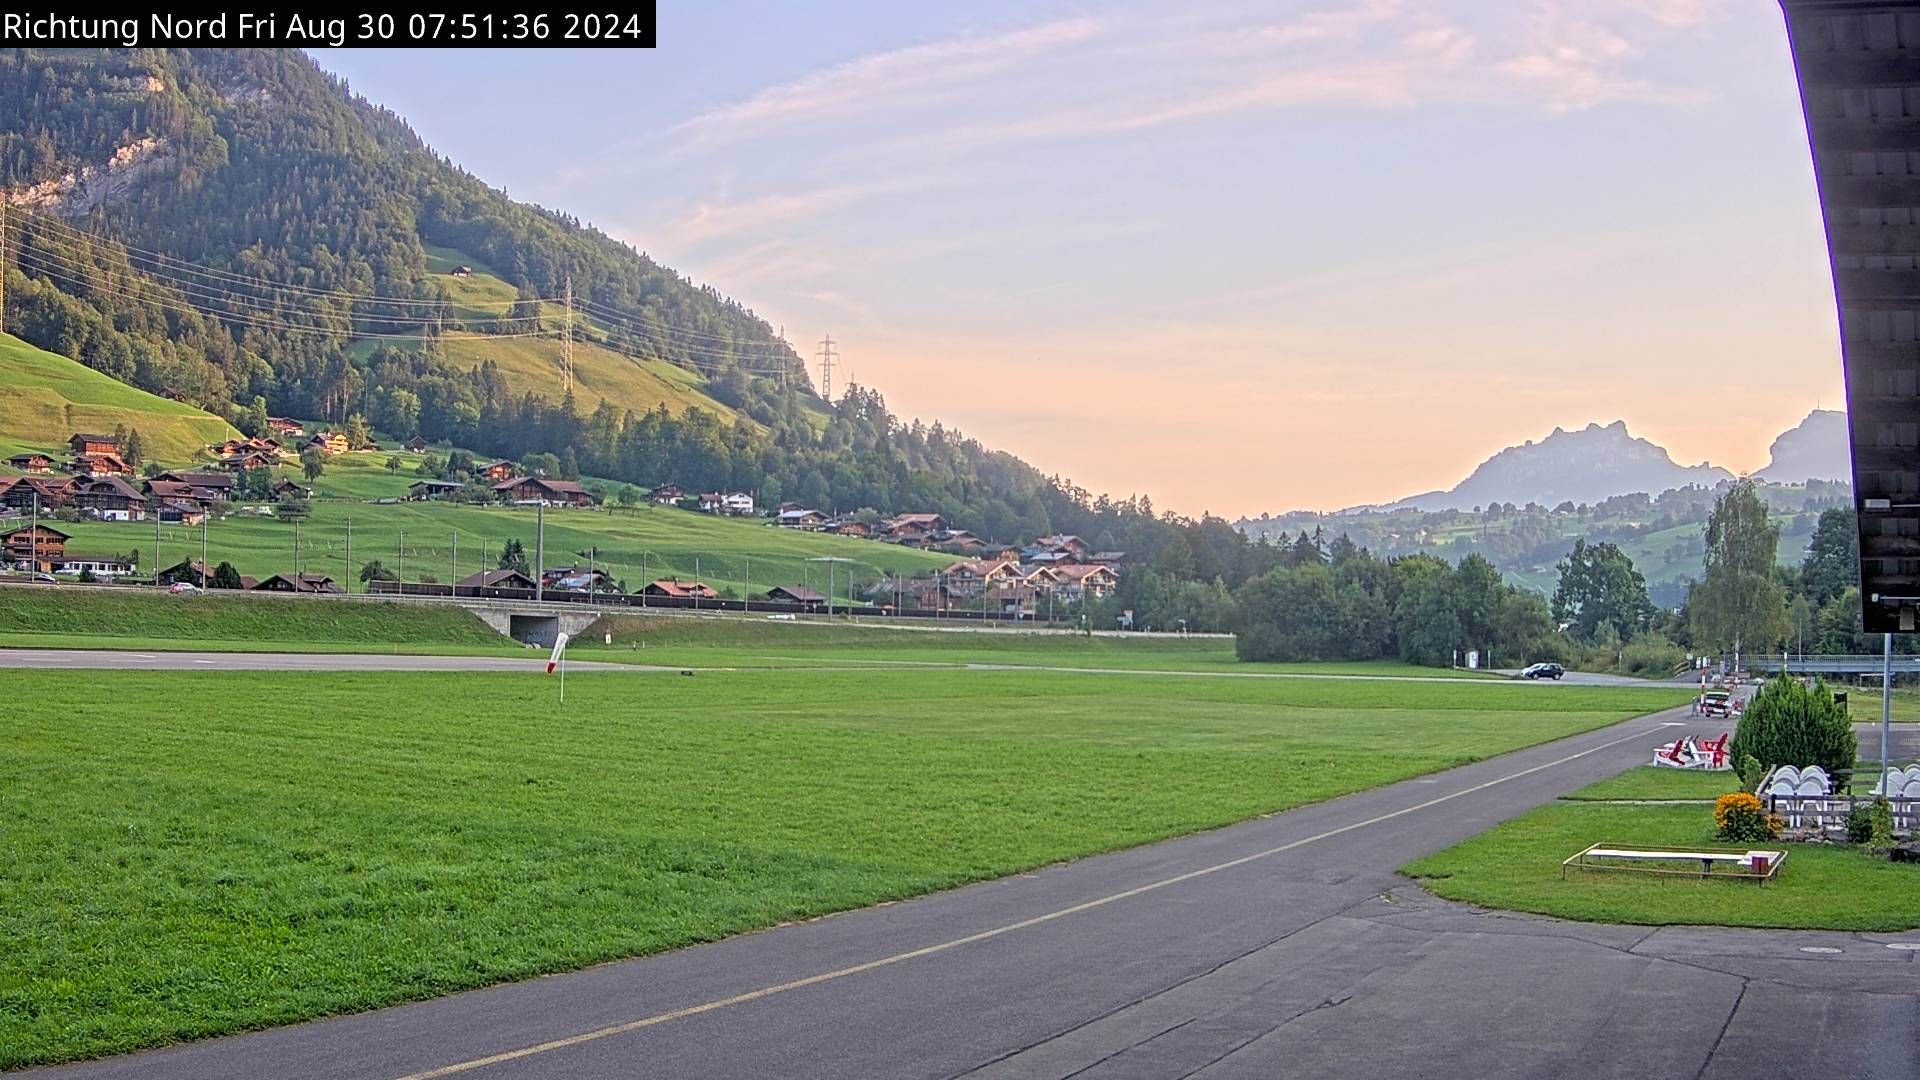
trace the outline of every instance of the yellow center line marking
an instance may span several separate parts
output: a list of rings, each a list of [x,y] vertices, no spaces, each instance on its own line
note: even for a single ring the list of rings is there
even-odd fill
[[[402,1076],[395,1080],[430,1080],[563,1049],[829,982],[985,941],[1272,857],[1307,845],[1404,816],[1520,778],[1553,768],[1623,743],[1666,733],[1662,726],[1618,738],[1560,758],[1425,801],[1227,861],[1183,873],[1005,925],[928,946],[690,1006],[573,1035]]]

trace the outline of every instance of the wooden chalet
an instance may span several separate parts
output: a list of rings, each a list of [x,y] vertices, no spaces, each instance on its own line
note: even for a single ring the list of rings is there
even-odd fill
[[[595,503],[592,494],[576,482],[533,477],[516,477],[493,485],[495,495],[515,502],[530,501],[543,501],[551,505],[590,507]]]
[[[770,589],[766,594],[767,600],[811,605],[824,603],[827,597],[810,587],[799,585],[782,585]]]
[[[685,489],[676,484],[669,483],[656,486],[648,494],[649,501],[657,505],[673,505],[686,497]]]
[[[456,581],[456,587],[463,589],[507,589],[531,591],[535,589],[535,583],[530,577],[516,570],[508,569],[485,570]]]
[[[251,588],[255,591],[282,592],[317,595],[322,594],[339,594],[343,591],[330,576],[322,574],[275,574],[258,582]]]
[[[458,482],[433,479],[424,479],[409,485],[407,498],[411,501],[435,501],[457,495],[463,490],[464,485]]]
[[[66,544],[71,538],[70,534],[40,523],[0,533],[0,551],[8,564],[38,572],[52,572],[55,563],[64,556]]]
[[[169,489],[164,497],[172,498],[189,497],[204,503],[230,501],[237,485],[237,478],[229,473],[205,472],[170,472],[159,473],[149,481],[150,494],[153,482],[185,485],[178,489]]]
[[[74,433],[67,442],[72,452],[76,457],[84,457],[90,455],[108,455],[117,456],[121,450],[119,440],[110,435],[83,433]]]
[[[0,479],[0,505],[19,511],[30,511],[36,504],[43,514],[65,505],[74,482],[73,478],[45,478],[37,476],[23,476],[15,478]]]
[[[70,501],[74,505],[97,516],[100,520],[115,521],[132,521],[144,519],[147,506],[147,498],[120,476],[108,475],[77,479],[73,484]]]
[[[503,460],[499,460],[478,467],[476,471],[477,476],[496,481],[506,481],[516,477],[518,470],[514,462]]]
[[[9,465],[26,473],[52,473],[55,464],[54,459],[44,453],[30,452],[14,455],[8,459]]]
[[[135,470],[115,453],[90,453],[78,456],[69,466],[69,471],[80,476],[132,475]]]
[[[701,581],[683,582],[676,579],[660,579],[649,583],[643,590],[644,595],[654,597],[708,599],[717,599],[719,593]]]

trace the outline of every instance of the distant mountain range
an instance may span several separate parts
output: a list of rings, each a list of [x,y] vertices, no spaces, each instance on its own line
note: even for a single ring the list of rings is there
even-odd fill
[[[1595,422],[1573,432],[1556,427],[1545,439],[1505,448],[1478,466],[1465,480],[1449,490],[1428,492],[1391,503],[1352,507],[1347,512],[1411,509],[1425,511],[1472,509],[1498,503],[1557,505],[1564,502],[1596,504],[1616,495],[1640,492],[1651,494],[1696,485],[1711,487],[1734,476],[1731,471],[1706,463],[1688,466],[1675,462],[1666,448],[1630,434],[1623,420],[1603,426]],[[1850,478],[1847,425],[1844,412],[1815,409],[1797,426],[1783,433],[1772,442],[1769,464],[1754,475],[1774,483],[1798,483],[1810,480],[1846,480]]]

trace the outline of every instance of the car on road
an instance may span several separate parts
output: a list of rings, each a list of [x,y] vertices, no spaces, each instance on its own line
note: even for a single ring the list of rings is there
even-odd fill
[[[1695,709],[1696,714],[1706,717],[1732,717],[1734,710],[1734,704],[1731,692],[1726,690],[1709,690],[1702,693],[1696,702]]]
[[[194,595],[201,591],[198,587],[188,582],[176,582],[169,586],[168,593],[175,595]]]
[[[1519,672],[1519,677],[1535,680],[1542,678],[1560,679],[1565,675],[1565,670],[1560,664],[1551,662],[1544,662],[1531,665]]]

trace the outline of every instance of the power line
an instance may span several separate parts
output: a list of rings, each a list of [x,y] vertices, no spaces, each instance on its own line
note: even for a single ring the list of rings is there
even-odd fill
[[[434,315],[408,317],[359,313],[350,310],[326,311],[276,305],[255,297],[198,287],[192,284],[156,277],[157,282],[178,292],[185,301],[225,307],[236,317],[263,315],[278,317],[302,316],[312,318],[383,324],[394,326],[418,326],[437,321]],[[76,267],[57,262],[47,254],[37,250],[19,252],[21,265],[46,272],[64,270],[77,275],[92,288],[96,270],[90,266]],[[497,323],[524,323],[537,328],[538,316],[493,319]],[[109,276],[118,277],[117,272],[108,271]],[[155,277],[142,272],[142,277]]]
[[[28,219],[36,226],[47,228],[72,239],[104,243],[120,249],[133,262],[149,263],[160,267],[153,274],[171,270],[279,291],[293,292],[362,302],[412,306],[467,307],[472,305],[460,301],[425,298],[417,299],[350,293],[276,281],[255,275],[246,275],[194,263],[166,253],[138,247],[108,236],[79,229],[46,215],[30,214]],[[559,298],[537,298],[534,302],[559,302]]]
[[[269,310],[277,314],[285,310],[305,315],[399,325],[418,325],[442,317],[439,313],[408,315],[387,315],[358,312],[350,309],[320,311],[296,307],[286,296],[261,297],[143,267],[130,267],[134,272],[170,287],[191,298],[196,298],[250,311]],[[35,237],[32,251],[43,265],[64,254],[78,264],[85,253],[74,250],[71,243],[48,237]],[[533,322],[541,317],[537,315],[512,317],[503,316],[495,321],[512,322]],[[340,300],[352,305],[363,301],[340,294],[321,294],[329,299]],[[90,273],[96,268],[86,263],[80,271]],[[433,307],[433,302],[423,302],[422,306]],[[28,249],[23,246],[20,253],[28,255]]]
[[[142,303],[165,310],[198,315],[231,324],[286,333],[298,333],[334,337],[355,337],[374,340],[436,341],[442,336],[369,333],[353,333],[345,330],[295,326],[240,315],[209,310],[199,307],[167,303],[154,297],[135,294],[95,283],[65,271],[36,267],[41,274],[90,291]],[[549,336],[545,330],[488,336],[500,338],[524,338]]]

